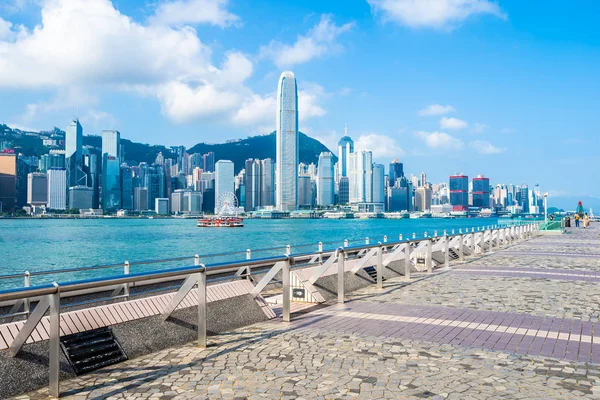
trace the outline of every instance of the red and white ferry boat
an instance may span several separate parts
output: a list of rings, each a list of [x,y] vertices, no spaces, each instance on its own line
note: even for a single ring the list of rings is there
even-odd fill
[[[198,227],[244,227],[243,219],[238,217],[230,216],[216,216],[214,217],[209,217],[199,218],[197,224]]]

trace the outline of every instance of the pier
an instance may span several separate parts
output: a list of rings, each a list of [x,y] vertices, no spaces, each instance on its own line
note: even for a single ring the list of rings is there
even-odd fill
[[[265,259],[252,259],[220,265],[199,265],[179,269],[62,286],[54,285],[0,293],[1,301],[47,297],[49,314],[32,311],[27,320],[0,325],[1,367],[29,362],[22,354],[38,351],[41,356],[33,369],[46,380],[46,387],[24,394],[21,398],[47,398],[48,394],[69,398],[148,398],[152,397],[221,398],[492,398],[505,397],[568,398],[600,397],[600,299],[597,288],[600,281],[600,230],[594,225],[587,229],[570,229],[563,235],[543,235],[538,223],[513,227],[495,227],[482,231],[430,236],[426,238],[377,242],[367,240],[361,245],[308,254],[291,254]],[[58,348],[58,337],[92,329],[111,326],[120,340],[131,359],[74,378]],[[186,278],[178,291],[60,312],[61,294],[93,287],[109,287],[168,277]],[[164,347],[147,353],[125,340],[125,331],[149,347]],[[160,336],[174,330],[182,333],[167,345],[160,343]],[[211,282],[211,276],[225,276],[229,272],[237,274],[238,279]],[[235,324],[236,313],[245,312],[248,318]],[[18,379],[18,373],[7,373],[1,380]],[[31,335],[22,334],[29,325]]]

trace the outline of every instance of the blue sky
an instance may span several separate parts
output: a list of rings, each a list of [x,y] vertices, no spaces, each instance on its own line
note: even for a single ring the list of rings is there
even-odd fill
[[[555,196],[568,194],[600,197],[600,181],[596,175],[599,146],[598,118],[600,85],[600,3],[593,1],[568,2],[548,1],[542,3],[511,0],[384,0],[312,1],[164,0],[147,2],[128,0],[4,0],[0,6],[0,121],[14,126],[38,129],[66,126],[72,116],[80,117],[85,133],[97,133],[102,129],[119,129],[125,138],[150,143],[192,145],[200,141],[217,142],[275,130],[275,94],[278,77],[283,70],[293,70],[300,88],[300,129],[332,147],[343,134],[345,123],[358,148],[373,150],[376,161],[386,164],[396,157],[404,161],[406,172],[417,174],[424,170],[432,182],[445,181],[450,173],[485,174],[494,183],[538,184]]]

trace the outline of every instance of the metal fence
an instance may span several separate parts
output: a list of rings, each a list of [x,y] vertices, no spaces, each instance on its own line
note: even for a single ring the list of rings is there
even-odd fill
[[[383,288],[383,268],[395,261],[404,261],[406,279],[410,278],[411,268],[417,264],[417,259],[423,255],[427,272],[431,273],[433,269],[433,253],[441,252],[444,256],[443,266],[449,266],[450,251],[457,252],[458,259],[463,260],[466,251],[470,254],[484,253],[504,245],[535,236],[539,229],[539,223],[523,224],[517,226],[505,227],[494,226],[478,230],[443,231],[443,235],[425,233],[422,239],[404,238],[399,236],[398,240],[388,241],[387,237],[376,243],[369,238],[363,239],[363,244],[351,246],[348,242],[332,251],[323,250],[323,244],[319,244],[317,251],[292,254],[292,247],[287,245],[285,255],[262,258],[250,258],[236,261],[206,265],[200,262],[200,256],[194,256],[194,265],[151,272],[135,273],[126,273],[116,276],[72,282],[47,284],[0,291],[0,302],[14,302],[27,308],[27,320],[9,345],[9,350],[13,356],[17,354],[45,314],[49,312],[49,386],[51,395],[59,397],[60,323],[61,297],[74,293],[91,290],[103,291],[111,287],[122,287],[127,298],[129,285],[143,282],[173,279],[183,279],[182,284],[162,313],[164,320],[172,313],[193,288],[197,286],[198,318],[198,346],[205,347],[207,343],[206,325],[207,277],[228,274],[232,277],[250,276],[253,269],[261,268],[266,272],[255,285],[253,295],[258,296],[280,271],[282,275],[283,305],[282,320],[289,323],[291,298],[290,273],[292,268],[315,267],[310,278],[304,283],[310,287],[329,269],[337,263],[337,301],[342,304],[345,299],[345,263],[349,260],[357,260],[350,272],[356,273],[370,261],[377,267],[377,287]],[[31,312],[29,307],[34,300],[38,302]]]

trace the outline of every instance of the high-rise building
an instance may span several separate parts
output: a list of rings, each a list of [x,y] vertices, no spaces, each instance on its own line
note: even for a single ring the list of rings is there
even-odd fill
[[[52,168],[47,170],[48,184],[48,203],[47,208],[54,210],[65,210],[67,207],[67,191],[66,168]]]
[[[215,214],[219,213],[222,209],[224,205],[223,203],[224,197],[230,193],[235,194],[234,185],[234,165],[232,161],[228,160],[219,160],[215,166]]]
[[[245,165],[245,175],[244,198],[243,204],[246,211],[256,210],[261,208],[274,205],[275,166],[272,159],[259,160],[247,159]]]
[[[311,181],[310,176],[306,175],[302,175],[298,177],[298,206],[302,208],[309,208],[312,206],[311,185]]]
[[[299,149],[298,142],[298,97],[296,80],[293,73],[289,71],[285,71],[280,76],[277,95],[276,136],[276,208],[281,211],[291,211],[297,209],[298,199],[297,189],[298,181],[298,153]]]
[[[425,173],[423,171],[420,175],[419,183],[420,183],[419,187],[423,187],[427,185],[427,178]]]
[[[198,215],[202,213],[202,193],[189,190],[185,192],[183,198],[183,204],[184,212],[188,214],[194,215]]]
[[[346,176],[342,177],[340,177],[338,185],[338,195],[337,204],[342,204],[342,205],[350,203],[349,202],[349,178]]]
[[[125,210],[133,210],[133,172],[130,166],[121,166],[121,208]]]
[[[528,213],[530,212],[530,208],[529,193],[528,185],[524,184],[519,187],[517,194],[517,198],[518,204],[521,208],[522,213]]]
[[[120,150],[121,145],[120,142],[120,132],[115,130],[102,130],[102,155],[107,154],[110,156],[119,158],[121,157]]]
[[[161,215],[168,215],[169,213],[169,199],[167,198],[156,198],[155,201],[155,210],[156,214]]]
[[[323,152],[319,155],[317,171],[317,206],[324,207],[332,206],[335,200],[334,185],[334,180],[333,155],[329,152]]]
[[[81,125],[77,119],[75,119],[66,127],[65,146],[65,160],[67,175],[67,182],[69,187],[80,186],[87,186],[87,177],[83,170],[83,154],[82,150],[83,140],[83,130]]]
[[[0,153],[0,212],[7,213],[15,211],[17,194],[17,155],[14,154]]]
[[[457,175],[450,176],[449,181],[450,199],[450,203],[452,206],[454,211],[464,211],[468,210],[469,202],[469,196],[468,189],[469,187],[468,176],[460,174],[455,174]]]
[[[204,172],[215,172],[215,155],[212,151],[203,155],[203,168]]]
[[[472,191],[473,203],[472,203],[474,207],[489,208],[490,206],[490,187],[489,178],[487,178],[482,175],[478,175],[477,177],[473,178],[472,183]]]
[[[361,150],[350,155],[349,160],[349,203],[371,203],[373,198],[373,185],[372,183],[373,173],[372,152]]]
[[[87,186],[75,186],[69,188],[68,203],[69,201],[69,209],[77,209],[82,210],[87,209],[91,209],[93,204],[93,189]]]
[[[29,173],[27,177],[28,182],[27,189],[27,204],[34,206],[45,206],[48,202],[48,178],[46,174],[42,173]]]
[[[403,177],[404,177],[403,164],[396,158],[390,163],[389,168],[389,186],[391,187],[396,186],[397,180]]]
[[[45,154],[41,156],[39,160],[38,165],[39,172],[43,173],[47,173],[48,169],[53,168],[65,168],[65,159],[64,150],[51,150],[49,154]]]
[[[347,135],[347,127],[345,127],[345,136],[341,138],[338,144],[338,172],[339,176],[346,177],[348,176],[348,169],[349,155],[354,152],[354,143],[352,139]]]
[[[148,189],[145,187],[135,187],[133,194],[133,209],[136,211],[144,211],[148,210]]]
[[[415,211],[430,211],[432,202],[432,191],[429,185],[418,187],[415,191],[415,197],[414,201],[415,205]]]
[[[386,201],[385,196],[385,166],[382,164],[373,164],[373,168],[372,191],[373,193],[372,198],[372,203],[378,203],[385,204]]]
[[[183,197],[185,190],[181,189],[175,189],[171,195],[171,206],[170,211],[175,214],[179,214],[183,213],[184,209],[183,201]]]
[[[102,166],[102,157],[95,153],[93,149],[88,148],[84,148],[83,170],[88,187],[92,188],[93,194],[93,203],[92,207],[96,209],[100,207],[101,174]]]

